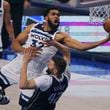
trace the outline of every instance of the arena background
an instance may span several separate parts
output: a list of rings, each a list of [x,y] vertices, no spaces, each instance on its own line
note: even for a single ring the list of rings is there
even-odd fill
[[[59,102],[57,108],[59,110],[89,110],[109,110],[110,108],[110,103],[109,105],[110,99],[110,48],[110,42],[107,43],[102,45],[94,49],[88,50],[90,51],[83,52],[71,49],[71,80],[69,86],[69,87]],[[57,3],[59,4],[54,4],[61,8],[61,21],[59,30],[64,31],[68,33],[74,38],[84,43],[88,43],[100,40],[104,38],[108,35],[104,30],[102,27],[102,21],[98,24],[92,24],[89,22],[88,9],[89,8],[77,8],[71,7],[67,5]],[[25,10],[22,23],[22,31],[28,25],[34,22],[41,22],[43,21],[43,17],[41,16],[48,5],[53,6],[54,3],[51,0],[47,2],[42,1],[40,2],[36,0],[32,0],[32,5],[29,9]],[[8,94],[11,98],[11,100],[12,100],[10,104],[6,106],[0,106],[1,110],[18,110],[19,108],[17,101],[18,101],[18,94],[19,94],[17,86],[13,86],[10,88],[8,88]],[[1,67],[9,61],[13,59],[16,55],[12,50],[10,47],[4,51],[4,53],[3,58],[7,60],[5,62],[4,60],[0,62],[0,67]],[[42,6],[42,8],[39,7]],[[102,3],[101,1],[100,4]]]

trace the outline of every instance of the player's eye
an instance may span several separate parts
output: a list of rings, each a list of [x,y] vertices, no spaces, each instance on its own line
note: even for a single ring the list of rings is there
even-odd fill
[[[50,15],[56,16],[54,15],[60,16],[60,14],[58,13],[53,13]]]

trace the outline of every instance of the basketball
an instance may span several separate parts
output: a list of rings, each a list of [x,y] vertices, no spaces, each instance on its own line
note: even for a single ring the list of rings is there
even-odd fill
[[[108,33],[110,33],[110,17],[108,20],[107,18],[104,22],[103,26],[104,30]]]

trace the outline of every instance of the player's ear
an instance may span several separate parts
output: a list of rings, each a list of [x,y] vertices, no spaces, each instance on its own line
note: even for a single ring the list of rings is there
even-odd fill
[[[48,17],[46,15],[44,19],[47,21],[48,21]]]
[[[58,71],[55,67],[54,72],[55,73],[59,72]]]

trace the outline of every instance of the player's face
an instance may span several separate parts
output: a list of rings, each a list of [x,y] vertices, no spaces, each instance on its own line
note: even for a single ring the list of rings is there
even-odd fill
[[[53,60],[50,60],[48,63],[48,71],[51,73],[56,73],[57,71],[55,64]]]
[[[46,19],[49,25],[52,29],[57,29],[59,25],[60,19],[60,15],[58,10],[50,10],[50,11],[47,16]]]

